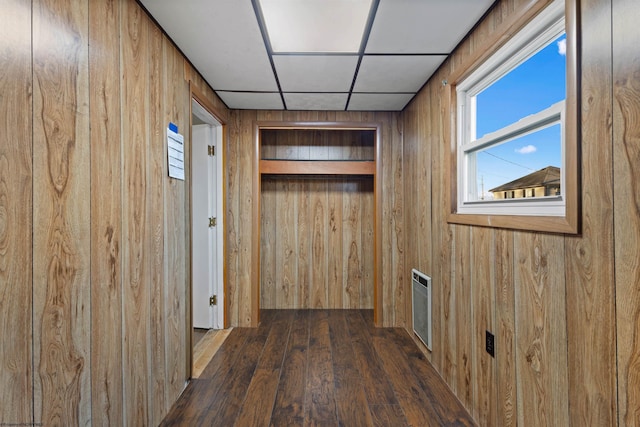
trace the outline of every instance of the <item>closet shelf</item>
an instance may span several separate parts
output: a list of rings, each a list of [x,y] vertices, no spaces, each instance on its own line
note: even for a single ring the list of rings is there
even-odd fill
[[[260,160],[260,174],[295,174],[302,175],[306,174],[319,175],[375,175],[376,165],[375,161],[338,161],[278,160]]]

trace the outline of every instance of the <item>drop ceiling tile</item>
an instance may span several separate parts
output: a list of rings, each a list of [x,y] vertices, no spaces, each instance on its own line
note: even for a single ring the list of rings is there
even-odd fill
[[[324,110],[341,111],[345,109],[346,103],[349,95],[345,93],[283,93],[288,110]]]
[[[217,90],[277,91],[277,87],[255,14],[250,1],[224,0],[193,0],[182,2],[171,0],[142,0],[143,4],[211,85]]]
[[[382,0],[379,5],[366,48],[366,53],[450,53],[495,1],[493,0],[419,0],[398,0],[388,1]]]
[[[354,88],[354,92],[417,92],[444,60],[447,56],[367,56],[363,57]]]
[[[360,47],[364,30],[371,6],[371,0],[268,0],[259,0],[273,52],[346,52],[357,53]]]
[[[348,92],[352,84],[358,58],[357,56],[325,56],[274,55],[273,59],[281,87],[284,92]]]
[[[401,111],[413,97],[415,94],[411,93],[407,94],[403,93],[353,93],[350,99],[348,109],[350,111]]]
[[[238,92],[218,91],[217,94],[225,103],[230,109],[270,109],[279,110],[284,109],[281,98],[279,93],[265,93],[243,92]]]

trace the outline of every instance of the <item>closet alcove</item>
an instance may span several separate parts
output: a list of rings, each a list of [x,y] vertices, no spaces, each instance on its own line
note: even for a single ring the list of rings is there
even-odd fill
[[[259,198],[254,214],[254,222],[258,227],[255,258],[258,262],[254,296],[260,308],[269,309],[373,309],[378,324],[379,267],[380,221],[379,167],[380,125],[375,123],[263,123],[256,123],[255,165],[256,172],[254,185]]]

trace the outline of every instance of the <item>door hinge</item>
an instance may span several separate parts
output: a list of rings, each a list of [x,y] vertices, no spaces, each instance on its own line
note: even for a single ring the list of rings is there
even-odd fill
[[[216,227],[217,225],[217,218],[215,217],[210,217],[209,220],[209,227]]]
[[[211,156],[215,156],[215,146],[209,145],[208,146],[208,155]]]
[[[217,305],[217,295],[214,295],[209,298],[209,302],[210,306],[211,306]]]

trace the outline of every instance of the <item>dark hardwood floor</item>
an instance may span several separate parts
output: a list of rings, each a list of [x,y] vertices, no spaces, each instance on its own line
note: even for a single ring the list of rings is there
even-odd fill
[[[401,426],[470,426],[476,424],[403,329],[374,328],[371,310],[261,310],[261,327],[234,329],[199,378],[192,380],[161,425],[208,426]]]

